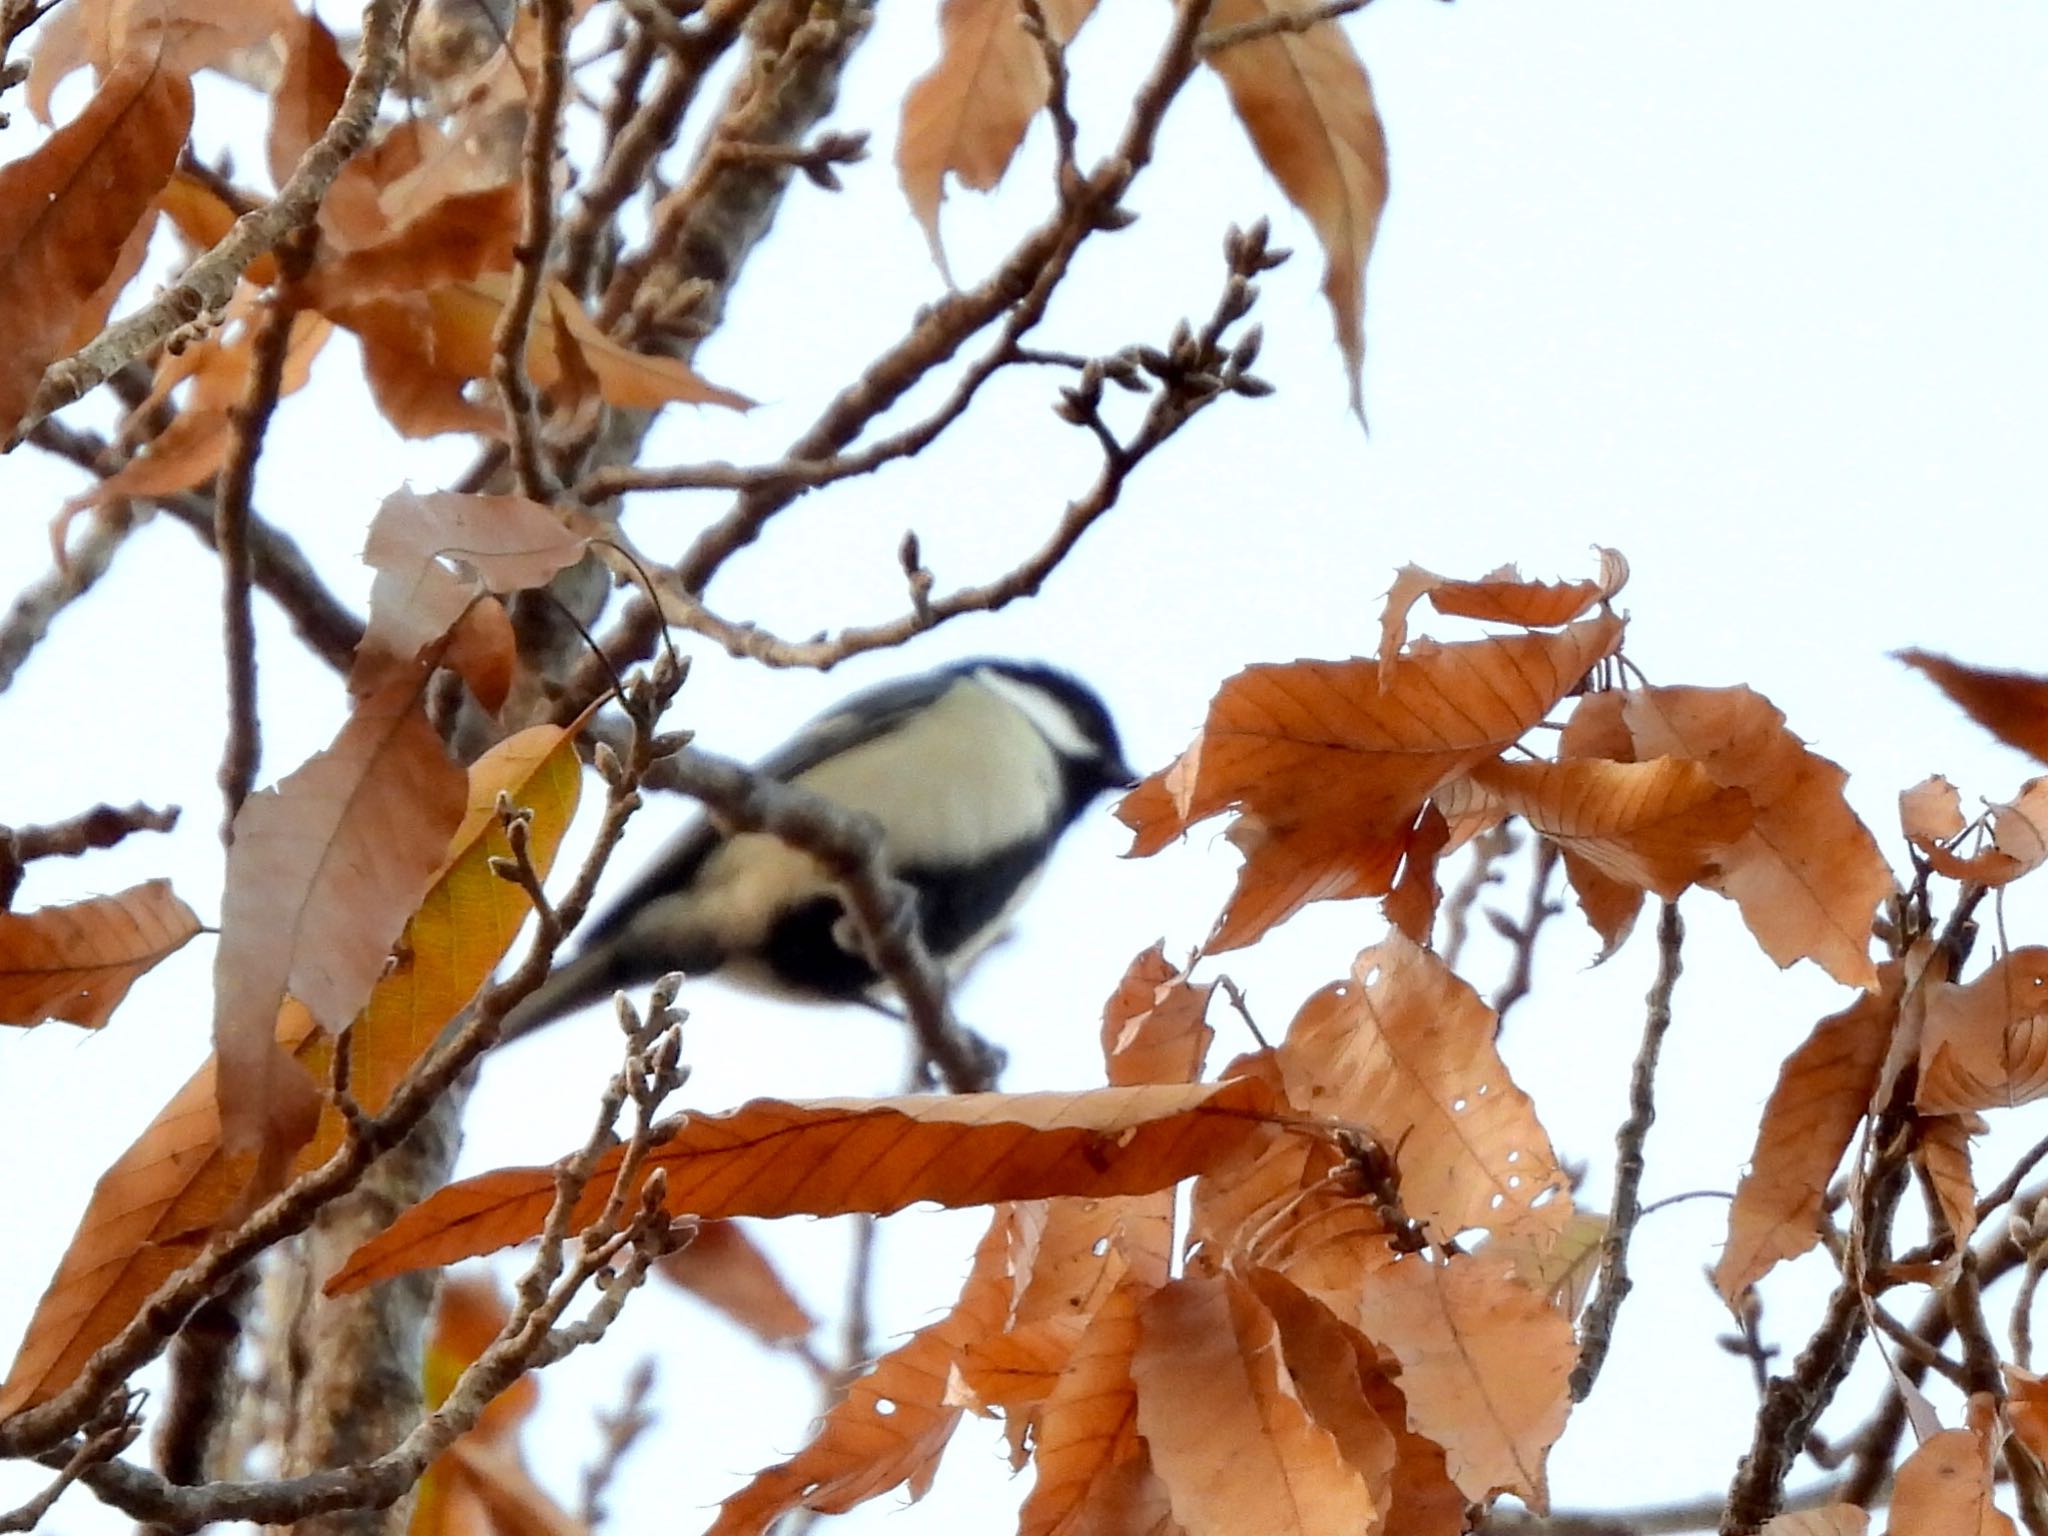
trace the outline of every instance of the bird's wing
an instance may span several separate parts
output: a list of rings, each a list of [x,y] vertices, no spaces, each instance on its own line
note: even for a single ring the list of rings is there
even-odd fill
[[[772,780],[790,783],[836,755],[896,730],[956,684],[968,668],[944,669],[882,684],[855,695],[807,724],[772,754],[755,764],[755,771]],[[702,815],[680,830],[646,867],[579,931],[578,952],[588,950],[625,926],[649,901],[687,886],[727,834],[713,822]]]

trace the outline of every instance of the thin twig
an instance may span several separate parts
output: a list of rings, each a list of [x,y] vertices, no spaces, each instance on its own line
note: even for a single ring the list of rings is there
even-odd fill
[[[71,603],[91,589],[108,569],[114,556],[142,521],[124,502],[96,509],[86,534],[47,575],[21,590],[0,621],[0,692],[9,687],[36,646],[46,637],[57,616]]]
[[[1372,0],[1325,0],[1325,3],[1301,10],[1280,11],[1246,22],[1204,33],[1197,45],[1205,59],[1227,49],[1264,38],[1285,34],[1298,34],[1363,9]]]
[[[1681,952],[1684,930],[1676,901],[1664,902],[1658,928],[1660,967],[1650,992],[1644,1032],[1631,1077],[1629,1115],[1617,1133],[1617,1163],[1612,1215],[1602,1241],[1596,1292],[1582,1320],[1580,1355],[1569,1382],[1573,1402],[1583,1401],[1590,1392],[1606,1359],[1620,1306],[1632,1287],[1627,1265],[1629,1241],[1641,1213],[1639,1191],[1645,1165],[1644,1144],[1655,1119],[1654,1082],[1661,1046],[1672,1021],[1672,995],[1682,969]]]
[[[578,1521],[585,1530],[596,1530],[608,1515],[603,1500],[626,1454],[642,1434],[654,1423],[654,1415],[645,1407],[655,1379],[654,1357],[643,1356],[629,1374],[617,1408],[597,1413],[597,1421],[602,1439],[598,1456],[582,1475]]]
[[[0,827],[0,912],[10,908],[27,863],[50,857],[75,857],[92,850],[110,849],[137,831],[168,832],[175,827],[181,813],[176,805],[159,809],[137,803],[123,809],[105,803],[61,822],[17,828]]]
[[[1532,990],[1534,954],[1541,929],[1548,920],[1564,911],[1563,904],[1548,898],[1550,878],[1560,860],[1559,846],[1547,838],[1538,838],[1527,900],[1521,922],[1514,923],[1498,912],[1489,912],[1496,928],[1513,946],[1514,958],[1509,976],[1495,995],[1492,1005],[1498,1021],[1503,1023],[1509,1010]]]
[[[256,465],[282,389],[284,370],[298,308],[289,294],[309,252],[295,241],[298,260],[286,262],[284,281],[267,298],[251,335],[249,369],[243,395],[230,414],[231,432],[214,499],[214,542],[222,570],[224,653],[228,701],[228,724],[218,778],[225,806],[220,832],[224,843],[232,842],[233,822],[255,783],[262,755],[257,702],[257,652],[251,600],[252,562],[248,533]]]
[[[1520,841],[1510,821],[1502,820],[1474,837],[1471,843],[1471,857],[1463,875],[1445,900],[1441,909],[1445,935],[1442,958],[1446,967],[1455,972],[1469,933],[1470,915],[1483,889],[1502,880],[1499,865],[1516,851]]]
[[[568,72],[565,47],[573,16],[570,0],[535,0],[540,24],[540,81],[530,105],[521,159],[521,227],[514,247],[515,265],[512,292],[498,318],[492,337],[492,376],[505,411],[512,444],[511,460],[518,491],[533,500],[550,500],[555,486],[540,449],[537,405],[526,362],[535,310],[546,272],[554,228],[554,172]]]

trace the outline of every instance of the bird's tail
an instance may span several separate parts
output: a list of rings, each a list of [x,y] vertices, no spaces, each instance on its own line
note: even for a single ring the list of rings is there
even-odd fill
[[[500,1043],[508,1043],[626,989],[648,984],[672,970],[699,976],[717,967],[717,947],[704,940],[691,941],[677,934],[662,934],[657,943],[630,930],[601,936],[588,950],[565,962],[558,963],[546,980],[508,1012],[501,1024]]]

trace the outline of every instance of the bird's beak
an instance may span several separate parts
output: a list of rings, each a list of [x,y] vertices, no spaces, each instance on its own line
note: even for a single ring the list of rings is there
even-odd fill
[[[1141,776],[1126,762],[1120,758],[1103,765],[1102,771],[1106,788],[1126,791],[1135,787],[1139,783]]]

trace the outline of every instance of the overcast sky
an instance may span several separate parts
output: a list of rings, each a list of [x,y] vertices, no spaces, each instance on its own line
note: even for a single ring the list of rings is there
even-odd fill
[[[1086,352],[1153,340],[1215,301],[1224,225],[1269,213],[1298,258],[1264,282],[1266,401],[1225,401],[1143,470],[1040,598],[825,676],[769,675],[706,653],[678,708],[710,748],[751,757],[854,683],[982,651],[1046,656],[1087,674],[1113,703],[1137,763],[1154,767],[1182,747],[1217,680],[1250,661],[1357,655],[1376,645],[1379,595],[1404,561],[1471,575],[1513,559],[1534,576],[1590,574],[1596,542],[1630,557],[1628,656],[1657,683],[1751,684],[1852,775],[1851,799],[1898,862],[1895,792],[1937,770],[1975,797],[2006,798],[2030,772],[1886,654],[1916,644],[1985,664],[2048,669],[2040,616],[2047,245],[2048,12],[2031,5],[1528,4],[1383,0],[1345,24],[1373,73],[1392,149],[1394,191],[1368,281],[1367,437],[1349,415],[1311,237],[1256,166],[1212,81],[1189,87],[1135,196],[1136,226],[1088,247],[1040,340]],[[66,901],[164,873],[209,921],[218,907],[216,760],[222,701],[214,565],[181,528],[148,528],[0,700],[0,821],[37,822],[104,800],[185,804],[180,832],[30,872],[20,904]],[[935,46],[931,7],[883,7],[833,124],[876,130],[875,154],[834,198],[800,185],[700,365],[765,404],[750,417],[671,411],[654,458],[772,456],[941,286],[891,173],[895,102]],[[919,463],[802,502],[713,589],[721,610],[801,633],[896,611],[896,541],[913,526],[942,587],[987,577],[1027,550],[1094,471],[1088,442],[1050,416],[1051,379],[1013,377]],[[151,976],[98,1037],[55,1026],[0,1039],[0,1144],[15,1166],[0,1287],[0,1351],[28,1317],[94,1179],[205,1053],[212,946],[203,938]],[[1745,1366],[1712,1346],[1727,1318],[1699,1273],[1717,1256],[1725,1206],[1701,1200],[1645,1224],[1613,1362],[1552,1461],[1557,1503],[1593,1507],[1723,1489],[1747,1440],[1753,1398]],[[1095,1082],[1095,1021],[1130,956],[1159,937],[1182,953],[1205,934],[1235,862],[1209,830],[1153,861],[1129,864],[1106,813],[1070,840],[1042,894],[960,999],[963,1014],[1011,1051],[1010,1088]],[[533,1460],[565,1499],[597,1438],[589,1420],[640,1352],[660,1353],[662,1423],[619,1489],[620,1520],[681,1523],[800,1442],[814,1393],[799,1366],[761,1353],[687,1299],[654,1288],[603,1346],[548,1374]],[[1810,967],[1778,974],[1714,896],[1686,898],[1693,932],[1644,1195],[1731,1188],[1779,1059],[1847,994]],[[1598,972],[1590,932],[1560,919],[1504,1046],[1565,1157],[1590,1163],[1585,1199],[1601,1203],[1652,957],[1647,933]],[[277,420],[256,497],[362,602],[368,580],[352,563],[369,512],[405,478],[431,489],[465,462],[455,441],[405,446],[365,409],[345,337]],[[773,1009],[710,987],[691,1000],[689,1104],[893,1088],[903,1047],[885,1020]],[[492,1062],[474,1109],[465,1169],[552,1158],[578,1140],[614,1050],[594,1014]],[[1270,1032],[1380,931],[1374,907],[1318,908],[1229,966]],[[982,1215],[890,1219],[885,1224],[878,1323],[886,1336],[920,1325],[952,1295]],[[1107,143],[1164,12],[1145,0],[1107,0],[1074,52],[1084,154]],[[263,610],[266,782],[327,742],[343,700]],[[906,1514],[884,1499],[852,1525],[900,1533],[996,1530],[992,1500],[1015,1500],[992,1427],[968,1426],[932,1498]],[[1043,210],[1050,146],[1037,130],[1001,196],[949,200],[945,232],[955,274],[970,280]],[[15,585],[46,565],[45,517],[80,481],[22,450],[0,463],[0,566]],[[804,1295],[837,1313],[845,1226],[789,1222],[768,1235]],[[1811,1260],[1767,1284],[1766,1332],[1796,1349],[1826,1276]],[[634,506],[629,529],[654,554],[678,552],[716,499],[667,497]],[[248,95],[226,86],[202,97],[203,142],[250,121]],[[2042,937],[2038,901],[2008,905],[2013,941]],[[647,851],[682,808],[656,806],[628,855]],[[2033,1140],[2039,1113],[2006,1113],[2004,1141]],[[114,1528],[73,1498],[64,1530]],[[1475,948],[1476,983],[1491,991],[1499,952]],[[1221,1056],[1245,1043],[1220,1017]]]

